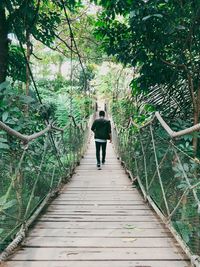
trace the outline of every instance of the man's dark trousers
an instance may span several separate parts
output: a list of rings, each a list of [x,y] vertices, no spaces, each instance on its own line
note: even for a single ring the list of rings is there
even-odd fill
[[[105,161],[106,152],[106,148],[107,142],[95,142],[96,146],[96,154],[97,164],[100,164],[100,150],[102,146],[102,163],[106,162]]]

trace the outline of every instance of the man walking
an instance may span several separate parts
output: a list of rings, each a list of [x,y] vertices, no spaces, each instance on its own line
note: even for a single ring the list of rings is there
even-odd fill
[[[111,143],[112,142],[111,133],[111,126],[110,121],[105,119],[105,113],[104,111],[100,111],[99,114],[99,118],[94,121],[92,126],[91,129],[94,133],[94,134],[96,149],[97,168],[100,170],[101,168],[100,153],[101,148],[102,150],[102,164],[105,164],[106,151],[107,139],[109,139]]]

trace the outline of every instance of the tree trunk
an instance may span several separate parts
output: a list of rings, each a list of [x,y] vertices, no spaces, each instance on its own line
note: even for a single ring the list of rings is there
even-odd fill
[[[200,106],[200,89],[199,87],[197,92],[196,99],[196,104],[194,110],[194,125],[198,124],[199,122]],[[195,156],[197,156],[198,149],[198,145],[199,139],[196,135],[193,139],[194,155]]]
[[[58,70],[57,76],[59,79],[62,75],[61,69],[62,67],[62,63],[63,62],[59,61]]]
[[[200,109],[200,85],[197,90],[196,99],[196,110],[194,112],[194,125],[199,123]],[[193,140],[193,144],[195,155],[193,156],[199,156],[199,150],[198,150],[200,139],[199,137],[194,137]]]
[[[1,5],[0,7],[0,83],[4,82],[6,79],[7,74],[8,58],[8,28],[6,18],[5,10]]]
[[[198,139],[195,135],[195,137],[193,137],[193,141],[194,155],[195,157],[197,154],[197,147],[198,143]],[[198,111],[194,111],[194,125],[198,124],[198,119],[199,115]]]
[[[62,67],[63,61],[64,61],[62,56],[59,56],[58,69],[57,75],[57,79],[61,78],[62,76]]]
[[[28,64],[30,63],[31,49],[30,36],[30,34],[27,29],[26,34],[26,44],[27,48],[26,55],[27,59],[26,70],[26,93],[27,97],[29,95],[30,79],[30,75],[29,66]]]
[[[191,96],[193,107],[193,124],[196,125],[199,121],[199,111],[200,99],[200,94],[199,90],[198,90],[196,95],[195,96],[194,85],[193,80],[191,74],[187,71],[188,84],[189,86]],[[195,135],[193,138],[193,142],[194,156],[198,155],[197,154],[197,151],[198,139]]]

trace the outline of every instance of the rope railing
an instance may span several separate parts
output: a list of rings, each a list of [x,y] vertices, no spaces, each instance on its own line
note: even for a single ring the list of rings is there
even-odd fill
[[[8,134],[13,136],[21,140],[26,143],[27,143],[43,135],[52,129],[52,125],[50,124],[44,129],[42,131],[32,134],[28,136],[28,135],[21,134],[21,133],[13,129],[1,121],[0,122],[0,129],[1,129],[8,133]]]
[[[144,197],[152,206],[173,234],[184,250],[190,258],[193,266],[200,266],[200,227],[200,171],[200,161],[192,157],[183,146],[184,141],[180,138],[187,134],[191,134],[197,132],[200,128],[200,124],[195,125],[186,129],[177,132],[173,131],[157,111],[149,121],[142,125],[139,125],[130,118],[126,127],[122,127],[113,122],[113,141],[121,160],[130,173],[133,181],[137,181]],[[113,121],[115,120],[115,114],[113,114]],[[189,146],[192,148],[192,142]]]
[[[48,132],[52,130],[60,131],[62,132],[66,130],[69,125],[70,124],[66,124],[63,128],[60,128],[52,124],[48,124],[46,128],[40,131],[30,135],[26,135],[22,134],[19,132],[13,129],[1,121],[0,122],[0,129],[4,130],[6,132],[10,135],[15,137],[21,140],[25,143],[29,143],[31,141],[40,137]],[[84,130],[82,124],[77,124],[74,117],[70,115],[69,117],[72,119],[74,126],[74,127],[79,128],[82,130]]]
[[[51,123],[43,130],[29,135],[25,135],[13,129],[4,123],[0,121],[0,129],[8,135],[12,137],[11,147],[7,149],[1,149],[0,160],[0,166],[1,170],[0,177],[0,253],[0,262],[6,259],[24,238],[28,228],[51,198],[55,196],[65,182],[69,180],[75,167],[79,162],[86,148],[89,131],[92,120],[92,115],[83,125],[76,123],[75,118],[70,118],[72,121],[62,128],[60,128]],[[51,138],[53,138],[56,149],[52,146]]]
[[[131,126],[135,126],[138,129],[142,129],[153,123],[155,120],[156,118],[160,123],[161,125],[165,130],[171,138],[181,137],[181,136],[195,132],[199,130],[200,130],[200,123],[177,132],[172,130],[168,124],[165,121],[162,117],[159,112],[155,112],[155,116],[154,114],[151,119],[144,124],[143,125],[139,125],[132,120],[132,118],[130,118],[126,127],[120,126],[120,129],[124,130],[130,128]]]
[[[156,118],[160,123],[161,125],[171,138],[181,137],[181,136],[195,132],[199,130],[200,130],[200,123],[197,124],[193,126],[187,128],[183,130],[181,130],[177,132],[172,130],[168,124],[165,121],[162,117],[159,112],[155,112],[155,115],[147,122],[143,125],[139,125],[132,120],[132,118],[129,119],[129,123],[128,123],[127,127],[121,127],[124,129],[131,127],[132,125],[139,129],[142,129],[153,123],[155,120]]]

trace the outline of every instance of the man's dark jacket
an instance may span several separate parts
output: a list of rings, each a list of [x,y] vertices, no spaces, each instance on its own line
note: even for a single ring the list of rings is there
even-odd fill
[[[94,121],[92,126],[91,129],[94,133],[95,135],[95,139],[102,139],[107,140],[105,139],[110,139],[111,130],[111,126],[110,121],[107,120],[103,118],[99,118]]]

